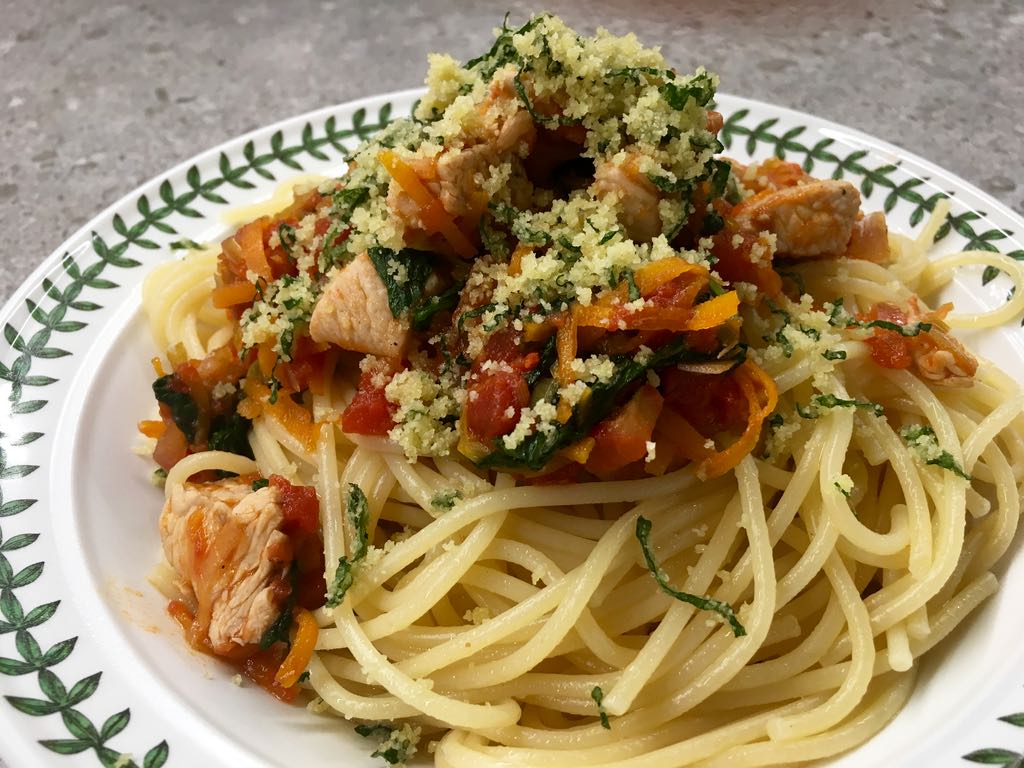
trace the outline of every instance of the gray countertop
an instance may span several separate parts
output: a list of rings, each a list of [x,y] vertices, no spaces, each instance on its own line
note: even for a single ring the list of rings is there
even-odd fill
[[[506,8],[522,20],[533,5],[516,0],[445,3],[440,0],[355,2],[351,0],[282,2],[270,0],[98,3],[87,0],[5,0],[0,46],[0,264],[0,301],[5,300],[43,258],[93,215],[147,179],[202,150],[248,130],[317,107],[420,84],[427,52],[444,49],[463,59],[485,49]],[[1018,46],[1024,34],[1024,5],[1019,1],[938,0],[825,3],[802,0],[784,2],[653,0],[635,2],[550,0],[548,7],[585,31],[600,23],[618,33],[633,29],[645,42],[663,45],[669,61],[686,71],[701,63],[721,75],[722,90],[812,112],[887,139],[946,167],[1024,214],[1024,59]]]
[[[428,51],[446,50],[463,59],[485,49],[506,8],[521,20],[532,6],[518,0],[460,2],[333,1],[213,3],[202,0],[108,4],[74,0],[8,0],[0,48],[0,101],[4,115],[0,138],[0,300],[4,300],[46,255],[92,216],[147,179],[202,150],[250,129],[317,107],[421,83]],[[703,63],[721,75],[722,90],[800,109],[853,126],[905,147],[959,174],[1024,213],[1024,60],[1018,47],[1024,32],[1024,3],[939,0],[828,3],[798,0],[783,3],[654,1],[640,2],[550,0],[548,7],[586,31],[600,23],[618,33],[633,29],[645,42],[662,45],[669,61],[684,71]]]

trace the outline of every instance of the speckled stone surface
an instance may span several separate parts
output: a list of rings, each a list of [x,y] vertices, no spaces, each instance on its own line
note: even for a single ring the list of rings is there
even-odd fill
[[[440,1],[210,2],[203,0],[110,4],[76,0],[5,0],[0,46],[0,244],[0,300],[4,300],[47,254],[93,215],[147,179],[202,150],[247,130],[318,107],[420,83],[427,51],[446,50],[463,59],[485,48],[505,9],[522,19],[534,6],[515,0],[448,3]],[[600,24],[620,33],[632,29],[646,42],[663,46],[669,60],[685,71],[702,63],[721,75],[722,90],[812,112],[893,141],[961,175],[1020,212],[1024,212],[1024,64],[1019,45],[1024,33],[1024,6],[1018,1],[931,0],[876,2],[728,2],[551,0],[547,6],[584,30]]]

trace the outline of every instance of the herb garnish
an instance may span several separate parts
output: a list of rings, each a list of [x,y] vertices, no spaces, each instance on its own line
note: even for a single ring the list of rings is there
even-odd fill
[[[254,492],[269,486],[269,479],[263,478],[258,478],[251,483],[251,490]]]
[[[353,483],[348,483],[347,516],[355,537],[351,543],[350,556],[340,556],[333,580],[328,590],[325,607],[332,608],[340,604],[354,580],[354,570],[357,564],[365,558],[368,548],[368,530],[369,514],[367,498],[359,486]]]
[[[846,407],[867,410],[879,417],[884,416],[884,409],[882,405],[869,401],[864,401],[853,399],[845,399],[839,398],[832,394],[824,394],[812,397],[810,406],[805,407],[797,402],[796,407],[797,412],[803,419],[817,419],[821,414],[820,410],[841,407]]]
[[[652,526],[652,522],[640,515],[636,522],[635,534],[640,544],[647,567],[663,591],[676,599],[694,606],[700,610],[706,610],[716,613],[728,622],[736,637],[743,636],[748,633],[738,619],[732,607],[726,603],[709,597],[695,595],[674,589],[668,582],[667,577],[655,560],[649,541]]]
[[[394,728],[384,723],[376,724],[360,724],[355,727],[356,734],[368,738],[376,738],[379,743],[378,748],[372,753],[370,757],[380,757],[389,765],[402,765],[416,753],[416,744],[407,736],[403,732],[402,728]]]
[[[947,450],[940,451],[936,434],[932,428],[924,425],[912,425],[901,429],[900,434],[905,443],[910,447],[914,448],[926,465],[933,465],[952,472],[956,475],[968,481],[973,480]]]
[[[610,730],[611,727],[607,713],[603,706],[604,693],[600,686],[595,686],[591,692],[591,697],[595,702],[598,708],[599,716],[602,727]]]
[[[431,507],[441,511],[449,511],[454,507],[456,502],[463,498],[462,491],[452,488],[437,492],[431,499]]]

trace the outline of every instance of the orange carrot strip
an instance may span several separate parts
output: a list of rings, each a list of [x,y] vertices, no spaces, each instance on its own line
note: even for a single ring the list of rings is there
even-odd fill
[[[468,259],[475,255],[476,249],[458,227],[440,202],[424,184],[414,170],[391,150],[382,150],[378,156],[379,160],[392,177],[420,208],[419,214],[428,230],[440,232],[458,254]]]
[[[256,296],[256,290],[254,284],[247,282],[236,282],[214,288],[211,295],[213,306],[219,308],[225,308],[241,304],[246,304],[254,300]]]
[[[138,421],[138,429],[140,433],[148,437],[157,439],[162,436],[166,429],[166,425],[163,421],[151,420]]]
[[[283,687],[287,688],[296,684],[299,678],[308,665],[315,649],[319,629],[316,620],[310,611],[300,608],[296,613],[295,620],[297,627],[296,633],[289,652],[275,675],[276,682]]]
[[[739,464],[741,460],[753,450],[760,435],[761,427],[765,419],[774,409],[777,403],[777,389],[771,377],[749,359],[737,369],[736,378],[743,394],[748,402],[748,423],[743,433],[737,441],[723,450],[705,459],[698,465],[697,474],[701,479],[708,479],[720,476]],[[757,393],[760,388],[762,396]]]
[[[158,377],[163,377],[165,374],[162,361],[159,357],[155,356],[151,359],[151,364],[155,372]]]
[[[277,359],[277,355],[273,348],[273,343],[270,341],[263,341],[258,348],[257,359],[261,370],[265,377],[272,374]]]
[[[577,323],[574,311],[565,314],[562,323],[559,327],[556,340],[557,357],[556,376],[561,386],[568,386],[577,379],[571,365],[577,354]]]
[[[683,274],[696,272],[706,276],[708,273],[705,267],[690,263],[680,258],[668,258],[649,263],[637,269],[634,275],[634,280],[640,294],[645,297],[650,295],[663,285]]]
[[[691,316],[685,329],[691,331],[702,330],[719,326],[729,319],[737,314],[739,307],[739,297],[737,291],[731,291],[693,307]]]

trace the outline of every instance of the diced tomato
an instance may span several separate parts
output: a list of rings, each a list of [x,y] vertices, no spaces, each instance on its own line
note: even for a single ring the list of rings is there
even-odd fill
[[[295,558],[297,566],[297,573],[294,590],[296,605],[309,610],[314,610],[322,606],[326,600],[327,587],[324,576],[325,572],[325,565],[322,539],[318,536],[308,536],[298,547]]]
[[[873,361],[881,367],[892,369],[906,369],[913,363],[912,348],[912,339],[893,331],[882,328],[874,328],[871,336],[866,339]],[[875,305],[867,314],[863,314],[858,318],[864,321],[882,320],[899,325],[907,325],[907,317],[895,304],[883,302]]]
[[[747,422],[748,412],[747,402],[732,373],[720,374],[701,374],[682,371],[676,368],[670,368],[658,373],[661,378],[661,390],[667,404],[683,416],[704,436],[710,437],[722,431],[733,432],[742,431]]]
[[[530,392],[525,380],[525,373],[537,366],[540,357],[535,353],[523,353],[521,338],[511,330],[497,331],[489,338],[483,351],[472,367],[464,415],[466,426],[472,437],[485,443],[510,432],[519,421],[521,410],[529,404]]]
[[[590,435],[596,440],[586,464],[588,470],[599,476],[605,476],[643,458],[647,452],[647,446],[663,406],[663,398],[655,388],[644,384],[618,412],[600,422]]]
[[[379,389],[359,389],[342,415],[342,429],[346,433],[380,436],[386,436],[395,425],[393,417],[398,408],[387,400],[384,389]]]
[[[478,379],[470,383],[467,389],[468,394],[465,409],[466,425],[472,436],[485,443],[510,432],[519,421],[521,410],[530,402],[530,392],[521,372],[497,370],[480,374]]]
[[[153,455],[154,461],[165,470],[170,470],[174,465],[188,454],[188,441],[185,435],[170,418],[165,418],[166,429],[157,441]]]
[[[781,292],[782,280],[769,261],[755,262],[751,257],[751,250],[758,241],[758,234],[740,230],[726,217],[726,227],[714,237],[713,251],[718,260],[714,266],[721,276],[731,283],[742,282],[751,283],[770,296],[776,296]],[[716,209],[721,201],[715,201]]]
[[[315,488],[307,486],[296,486],[280,475],[272,475],[269,480],[270,487],[276,490],[284,516],[284,521],[281,527],[282,532],[289,536],[299,538],[317,531],[319,520],[319,504]]]

